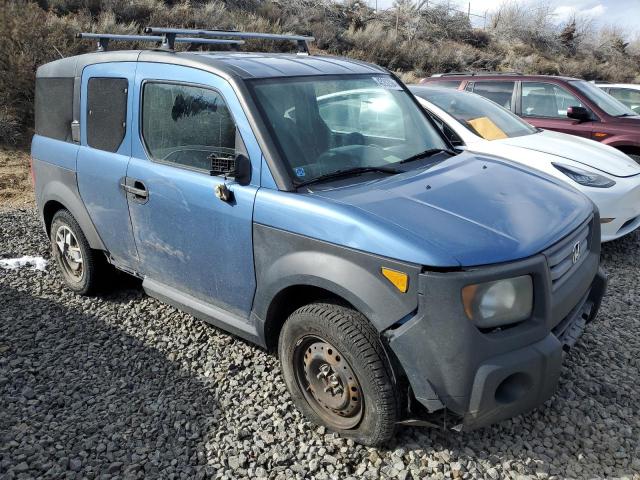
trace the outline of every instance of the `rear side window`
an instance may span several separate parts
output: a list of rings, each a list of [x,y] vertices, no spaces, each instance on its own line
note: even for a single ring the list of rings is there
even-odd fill
[[[73,103],[74,81],[72,77],[61,78],[49,77],[40,77],[36,79],[35,100],[35,133],[47,137],[68,142],[72,142],[71,129],[71,124],[73,117]]]
[[[503,107],[511,110],[512,104],[512,98],[515,85],[515,82],[511,81],[475,81],[473,88],[473,92],[491,100]]]
[[[116,152],[124,139],[126,128],[128,80],[123,78],[96,78],[89,78],[87,92],[87,143],[90,147],[110,152]]]
[[[230,112],[221,95],[215,91],[201,87],[164,83],[149,83],[144,84],[142,106],[142,136],[149,155],[155,160],[174,163],[198,169],[211,170],[212,158],[233,158],[235,154],[236,127]]]

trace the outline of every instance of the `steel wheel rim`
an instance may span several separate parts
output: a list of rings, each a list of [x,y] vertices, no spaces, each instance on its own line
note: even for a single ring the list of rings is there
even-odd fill
[[[296,381],[311,408],[321,417],[326,424],[335,429],[343,430],[355,428],[361,420],[364,410],[364,400],[359,382],[352,368],[337,349],[327,341],[317,336],[305,336],[296,345],[293,356]]]
[[[73,280],[77,282],[81,280],[84,274],[83,261],[82,253],[78,241],[76,237],[69,227],[62,225],[57,230],[55,234],[55,244],[57,248],[59,260],[64,273]]]

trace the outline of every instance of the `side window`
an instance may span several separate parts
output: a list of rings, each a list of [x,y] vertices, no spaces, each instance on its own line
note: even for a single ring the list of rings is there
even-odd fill
[[[522,82],[522,115],[525,116],[555,118],[566,118],[568,107],[573,106],[583,106],[583,104],[573,95],[559,86],[554,84],[538,82]]]
[[[640,114],[640,90],[636,90],[624,88],[611,87],[608,93],[621,102],[636,112]]]
[[[360,133],[367,136],[400,139],[405,139],[404,117],[397,103],[388,93],[380,92],[371,92],[330,97],[318,98],[320,116],[333,132],[350,133],[356,130]]]
[[[71,129],[71,124],[73,117],[73,105],[74,79],[70,77],[65,78],[43,77],[36,78],[35,97],[35,133],[47,137],[68,142],[72,142]]]
[[[95,77],[89,79],[87,90],[87,143],[90,147],[110,152],[116,152],[124,139],[126,127],[128,84],[128,80],[124,78],[105,78]]]
[[[515,85],[515,82],[511,81],[474,81],[473,92],[491,100],[505,108],[511,110],[512,104],[512,98]]]
[[[210,171],[213,158],[233,158],[235,154],[236,127],[231,114],[221,95],[211,89],[185,85],[147,82],[143,88],[142,111],[142,136],[149,154],[152,159]]]

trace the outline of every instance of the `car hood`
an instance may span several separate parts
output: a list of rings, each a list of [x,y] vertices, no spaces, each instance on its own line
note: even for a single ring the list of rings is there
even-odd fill
[[[592,168],[617,177],[627,177],[640,174],[640,166],[624,153],[612,147],[586,138],[550,131],[543,131],[536,134],[496,140],[491,143],[514,146],[553,155],[571,160]]]
[[[640,127],[640,115],[634,115],[636,116],[619,117],[615,117],[615,122],[627,126]]]
[[[315,191],[313,195],[323,197],[356,209],[389,225],[400,235],[419,237],[425,249],[443,252],[456,259],[461,266],[472,266],[510,261],[530,256],[542,251],[573,231],[590,215],[593,209],[592,203],[582,194],[547,176],[495,157],[464,152],[429,169],[388,177],[378,181],[353,184],[336,188]]]

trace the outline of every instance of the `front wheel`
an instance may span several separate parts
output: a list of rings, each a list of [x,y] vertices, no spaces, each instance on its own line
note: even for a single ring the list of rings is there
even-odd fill
[[[352,438],[360,443],[368,445],[379,445],[391,440],[399,417],[399,401],[393,384],[389,363],[380,342],[378,334],[364,316],[350,308],[332,303],[319,302],[299,308],[286,321],[279,338],[279,353],[284,379],[297,407],[314,423],[325,426],[343,436]]]

